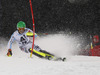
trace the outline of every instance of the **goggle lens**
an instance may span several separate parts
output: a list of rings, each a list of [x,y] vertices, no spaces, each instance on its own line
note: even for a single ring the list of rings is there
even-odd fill
[[[18,28],[19,31],[24,30],[26,29],[24,28]]]

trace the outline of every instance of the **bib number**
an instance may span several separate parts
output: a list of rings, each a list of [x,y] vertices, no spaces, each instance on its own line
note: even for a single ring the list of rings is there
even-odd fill
[[[22,42],[22,44],[26,44],[27,43],[27,39],[25,35],[24,35],[20,38],[20,42]]]

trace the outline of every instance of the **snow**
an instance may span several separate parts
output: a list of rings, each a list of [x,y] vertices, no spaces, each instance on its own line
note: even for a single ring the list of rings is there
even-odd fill
[[[67,36],[61,34],[57,34],[55,35],[50,35],[39,37],[36,39],[35,43],[39,45],[41,48],[46,49],[46,50],[59,56],[66,56],[67,60],[67,61],[64,62],[60,61],[51,61],[39,58],[33,55],[31,59],[30,56],[29,58],[30,54],[27,54],[21,51],[20,50],[16,44],[15,42],[13,45],[13,49],[12,47],[13,52],[13,56],[12,57],[8,57],[6,56],[7,50],[8,49],[4,46],[7,45],[8,40],[7,42],[6,40],[1,38],[2,42],[0,44],[0,75],[99,75],[100,73],[100,57],[84,56],[80,55],[75,55],[74,52],[78,49],[76,44],[80,44],[78,39],[75,40],[75,38]]]

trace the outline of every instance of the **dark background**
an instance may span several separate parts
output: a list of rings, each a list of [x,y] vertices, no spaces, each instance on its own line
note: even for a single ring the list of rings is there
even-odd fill
[[[32,0],[33,9],[35,22],[36,32],[39,33],[50,33],[50,32],[54,33],[60,31],[64,31],[68,30],[76,34],[76,33],[80,32],[88,34],[99,34],[100,30],[100,0]],[[25,21],[27,25],[27,27],[32,29],[32,23],[31,12],[30,7],[29,0],[0,0],[0,36],[3,36],[10,37],[12,33],[16,30],[16,25],[18,21]],[[70,1],[74,1],[75,2],[70,2]],[[79,1],[81,2],[78,2]]]

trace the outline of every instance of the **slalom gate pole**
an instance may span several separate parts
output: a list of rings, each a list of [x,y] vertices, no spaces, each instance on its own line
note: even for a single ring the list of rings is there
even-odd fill
[[[29,0],[31,11],[32,18],[33,24],[33,41],[32,48],[30,56],[31,58],[32,56],[34,46],[35,34],[35,27],[34,18],[33,11],[32,4],[31,0]]]

